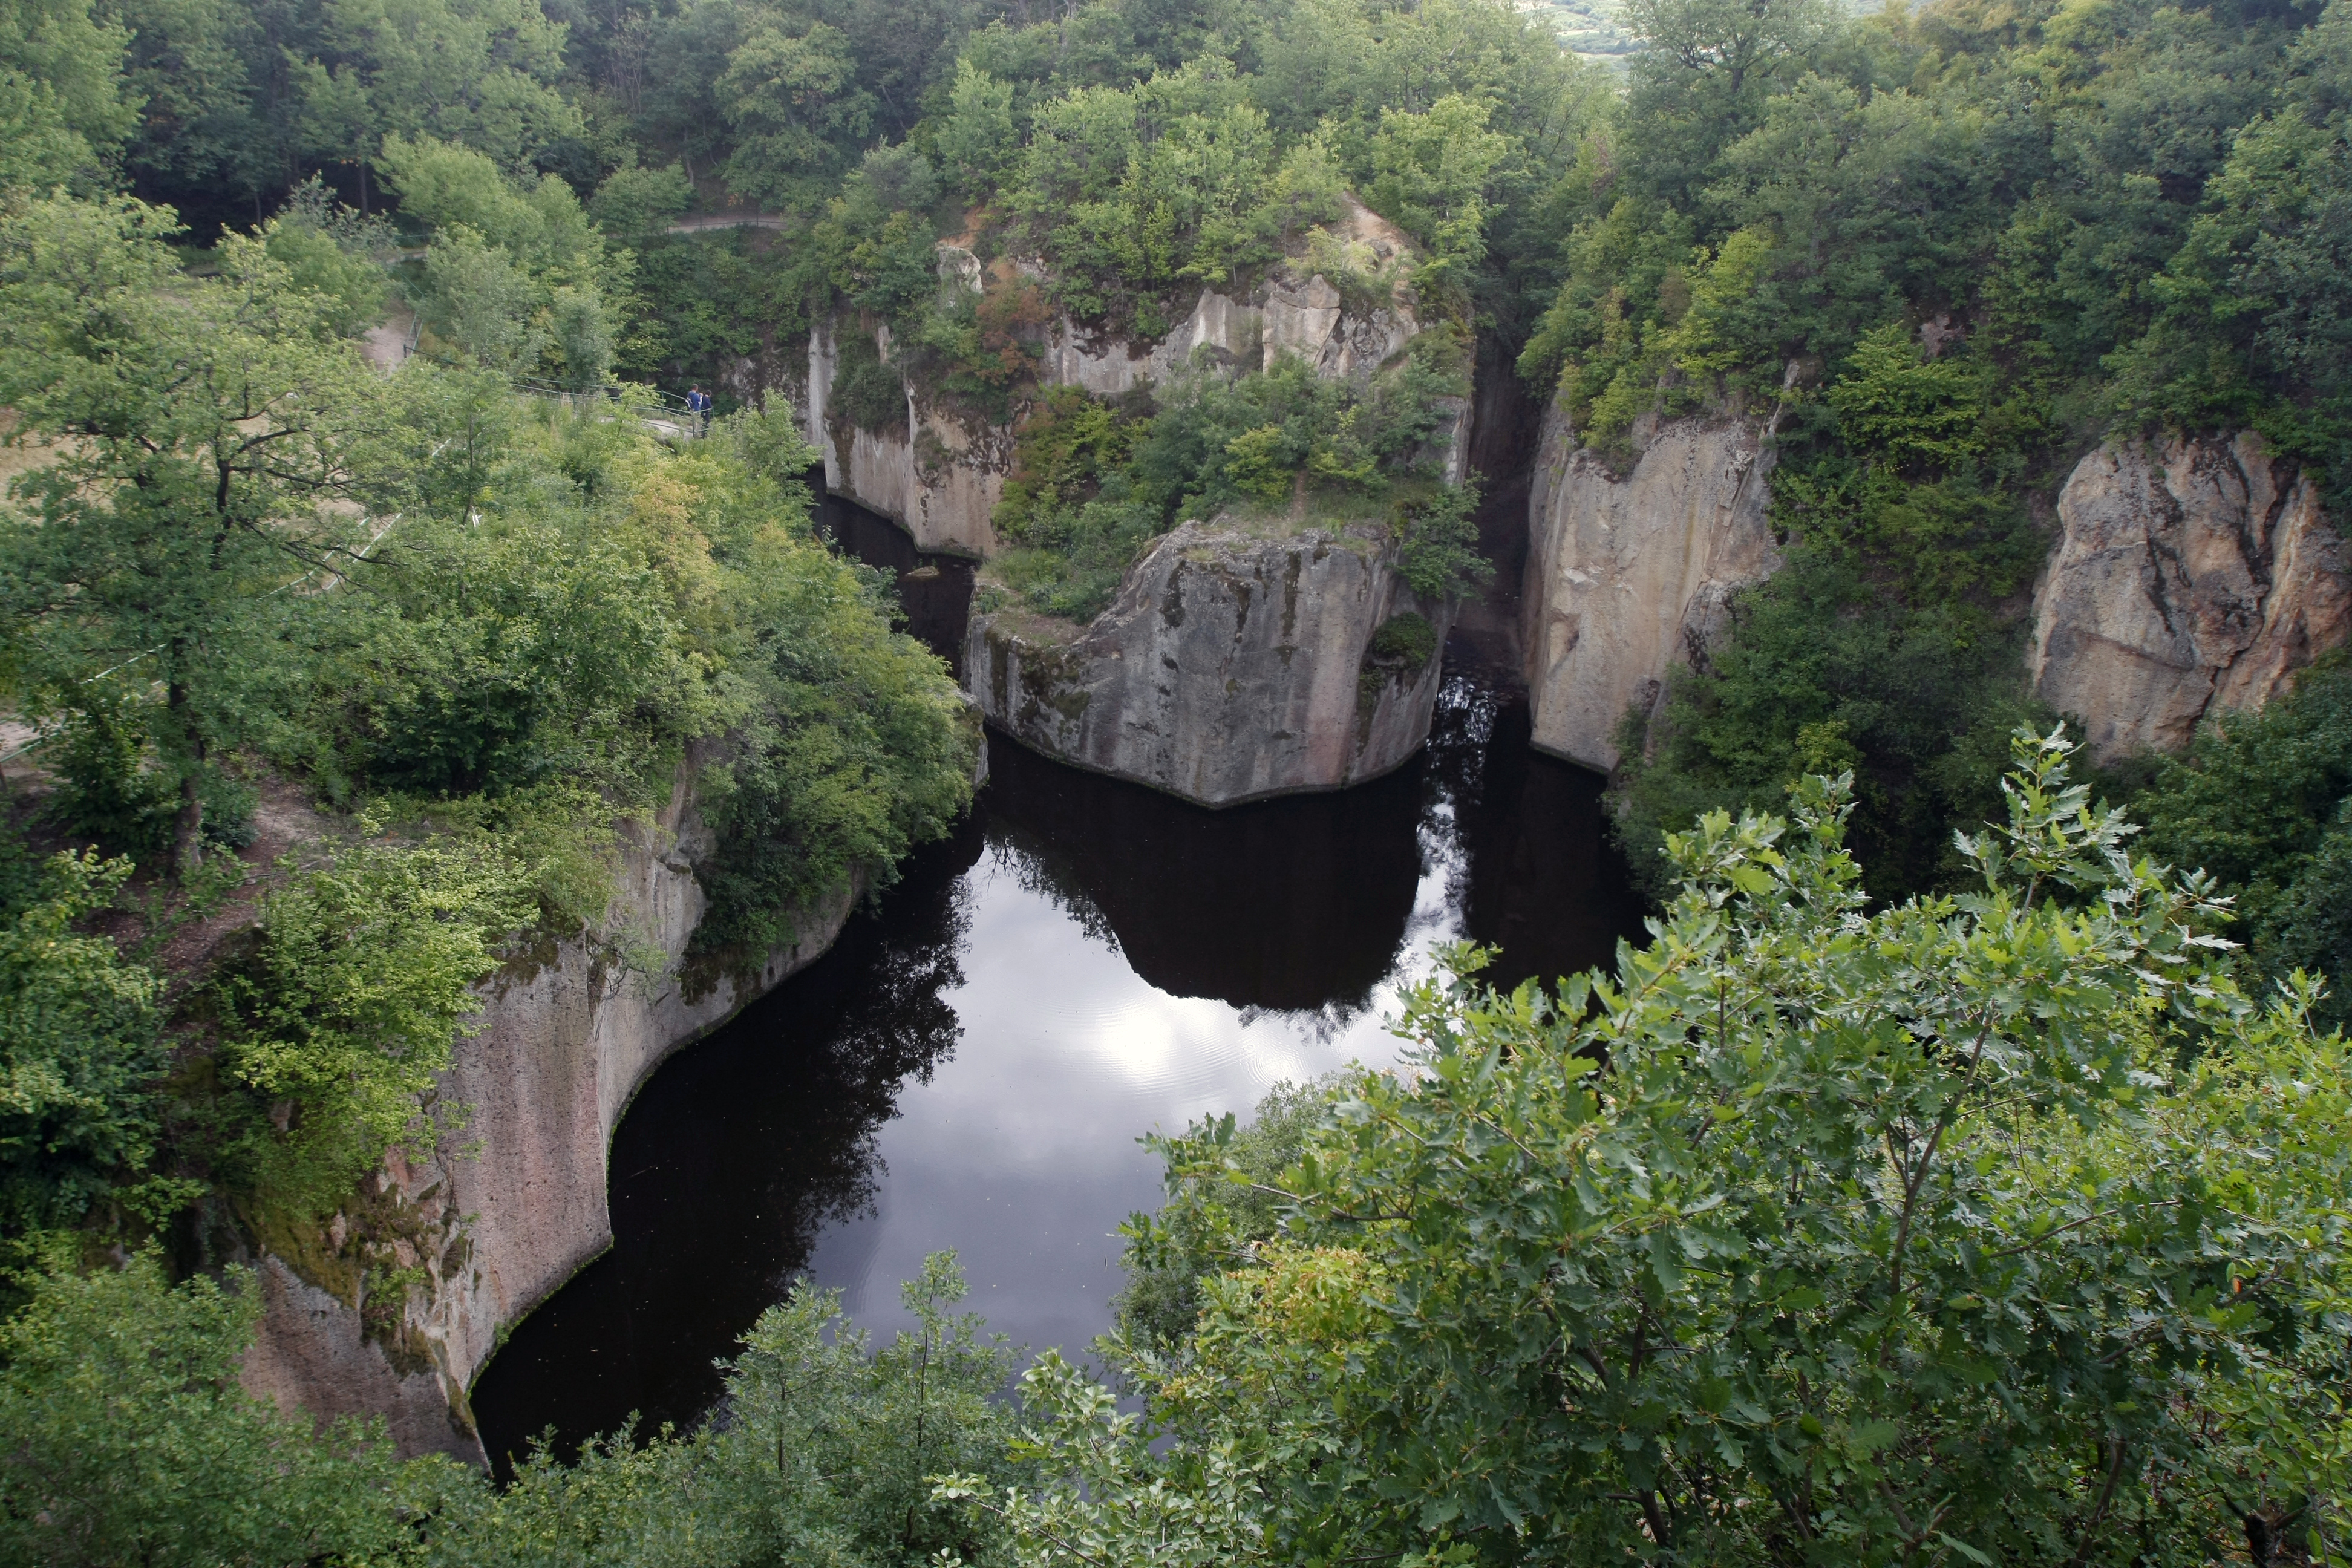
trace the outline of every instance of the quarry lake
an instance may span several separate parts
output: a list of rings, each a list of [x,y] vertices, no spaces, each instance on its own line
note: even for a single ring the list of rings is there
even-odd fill
[[[842,1290],[854,1321],[885,1337],[906,1321],[897,1289],[932,1250],[955,1248],[990,1328],[1033,1351],[1056,1345],[1076,1357],[1109,1322],[1124,1217],[1159,1201],[1159,1163],[1137,1138],[1253,1105],[1274,1084],[1395,1058],[1385,1021],[1440,944],[1470,938],[1502,949],[1492,977],[1504,985],[1601,963],[1640,921],[1622,864],[1605,837],[1598,776],[1531,752],[1525,700],[1468,639],[1457,637],[1428,748],[1402,770],[1357,789],[1210,812],[1137,785],[1060,766],[992,735],[991,781],[953,837],[921,850],[823,959],[660,1068],[626,1113],[610,1152],[613,1247],[518,1325],[471,1396],[488,1449],[501,1464],[551,1426],[562,1450],[628,1419],[691,1426],[719,1394],[714,1363],[798,1275]],[[831,500],[827,526],[846,549],[897,572],[912,628],[944,652],[961,646],[969,568],[919,558],[890,523]]]

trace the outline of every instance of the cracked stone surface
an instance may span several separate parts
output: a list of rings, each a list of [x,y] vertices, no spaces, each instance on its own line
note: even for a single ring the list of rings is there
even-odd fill
[[[1397,767],[1423,743],[1431,722],[1452,606],[1418,600],[1393,567],[1393,545],[1381,525],[1255,529],[1223,521],[1188,523],[1163,538],[1129,575],[1113,605],[1086,628],[1011,612],[973,617],[965,653],[966,683],[990,721],[1034,750],[1096,771],[1129,778],[1208,805],[1357,784]],[[1438,649],[1418,668],[1371,654],[1373,637],[1389,618],[1410,612],[1430,621]]]
[[[1530,498],[1530,545],[1522,593],[1522,634],[1537,747],[1591,767],[1609,771],[1620,762],[1617,731],[1630,710],[1654,718],[1675,665],[1700,666],[1728,629],[1728,605],[1738,589],[1768,577],[1781,563],[1766,517],[1772,452],[1760,422],[1738,418],[1685,419],[1637,432],[1638,461],[1622,479],[1577,440],[1557,402],[1546,415]]]
[[[2259,436],[2248,431],[2235,437],[2113,442],[2081,459],[2057,503],[2061,533],[2036,592],[2029,667],[2037,694],[2081,723],[2093,755],[2103,761],[2139,752],[2180,750],[2210,714],[2261,708],[2316,657],[2343,642],[2352,625],[2352,588],[2344,541],[2320,507],[2316,489],[2294,461],[2269,452]]]

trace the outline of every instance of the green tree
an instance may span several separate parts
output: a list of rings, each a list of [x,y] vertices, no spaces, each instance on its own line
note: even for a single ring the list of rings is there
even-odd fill
[[[63,184],[97,185],[136,122],[138,100],[124,90],[124,55],[131,39],[127,29],[96,17],[88,0],[9,0],[0,6],[0,191],[42,191]]]
[[[797,1283],[785,1302],[764,1312],[727,1369],[739,1434],[719,1454],[719,1485],[764,1505],[756,1512],[774,1560],[919,1565],[947,1551],[963,1562],[986,1561],[996,1531],[931,1495],[930,1477],[976,1467],[1012,1479],[1018,1473],[1009,1460],[1013,1418],[998,1399],[1014,1367],[1013,1352],[1001,1341],[986,1339],[979,1314],[952,1312],[967,1290],[953,1253],[931,1254],[918,1279],[901,1284],[901,1298],[917,1324],[877,1350],[843,1320],[840,1293]]]
[[[1825,48],[1833,31],[1833,13],[1818,0],[1632,0],[1625,23],[1645,44],[1632,58],[1623,144],[1638,151],[1633,174],[1644,194],[1686,207],[1715,177],[1720,152],[1760,125],[1769,101]]]
[[[1417,114],[1385,109],[1369,151],[1372,176],[1365,190],[1366,200],[1430,247],[1431,255],[1416,273],[1416,287],[1435,292],[1450,274],[1474,268],[1485,258],[1486,195],[1493,172],[1510,149],[1507,138],[1487,129],[1492,109],[1486,102],[1451,93]]]
[[[735,133],[735,145],[725,169],[730,189],[761,202],[783,206],[815,206],[825,179],[837,175],[871,122],[872,97],[857,83],[856,64],[841,30],[822,22],[798,22],[762,11],[728,57],[714,89],[726,122]]]
[[[29,1305],[0,1326],[0,1556],[24,1563],[185,1565],[391,1560],[410,1539],[400,1503],[428,1500],[436,1488],[458,1479],[437,1459],[403,1469],[381,1435],[341,1421],[316,1436],[308,1416],[284,1415],[244,1392],[239,1373],[262,1304],[251,1275],[233,1270],[226,1289],[205,1277],[172,1288],[151,1254],[122,1268],[39,1279]]]
[[[567,183],[551,173],[530,184],[509,180],[483,153],[436,139],[387,137],[380,154],[388,182],[401,193],[404,210],[435,225],[420,286],[413,290],[423,323],[445,347],[507,377],[546,375],[573,388],[602,385],[613,363],[632,280],[629,253],[610,248]]]
[[[126,168],[141,181],[175,192],[226,185],[257,205],[261,195],[283,175],[276,140],[257,111],[251,61],[261,52],[261,26],[251,7],[227,0],[125,0],[115,11],[131,33],[127,72],[129,95],[140,105],[139,125],[125,152]]]
[[[2149,823],[2151,845],[2169,859],[2210,870],[2235,895],[2254,975],[2278,978],[2299,967],[2327,979],[2332,992],[2320,1005],[2320,1016],[2338,1024],[2352,1016],[2352,886],[2345,873],[2352,856],[2352,669],[2338,659],[2303,674],[2294,690],[2257,713],[2226,715],[2200,731],[2186,755],[2166,763],[2153,788],[2134,804]]]
[[[121,672],[163,694],[150,726],[164,771],[182,792],[174,852],[184,871],[201,858],[204,784],[215,754],[257,739],[285,716],[290,639],[319,596],[291,591],[350,557],[362,522],[342,507],[360,489],[349,458],[378,401],[378,384],[354,349],[320,331],[329,302],[296,288],[258,241],[229,240],[216,280],[182,275],[168,250],[169,216],[132,201],[42,200],[0,218],[0,395],[21,416],[11,439],[46,458],[19,477],[0,538],[0,579],[16,664],[35,711],[70,711],[83,683]]]
[[[502,166],[519,169],[552,141],[582,131],[579,112],[555,85],[562,70],[563,27],[530,0],[322,0],[320,33],[325,54],[292,62],[302,134],[314,153],[360,165],[363,211],[367,204],[365,176],[387,136],[434,137],[472,147]]]
[[[679,165],[674,163],[658,168],[640,167],[631,148],[622,164],[604,177],[589,202],[589,211],[598,225],[610,237],[617,240],[634,239],[660,229],[692,204],[693,189]]]
[[[1017,156],[1020,142],[1011,84],[1000,82],[966,58],[959,58],[946,115],[934,132],[934,144],[941,163],[962,189],[977,195],[993,190],[998,179]]]

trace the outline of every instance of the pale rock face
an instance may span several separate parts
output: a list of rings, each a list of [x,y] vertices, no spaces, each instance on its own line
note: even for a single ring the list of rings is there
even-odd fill
[[[264,1318],[243,1370],[248,1391],[318,1418],[383,1416],[403,1456],[439,1450],[481,1463],[485,1459],[465,1398],[500,1333],[611,1244],[606,1157],[611,1136],[632,1096],[663,1059],[820,955],[840,931],[860,890],[852,886],[800,921],[799,942],[771,954],[759,970],[692,983],[679,974],[688,942],[706,904],[692,865],[712,849],[681,770],[670,804],[621,856],[619,903],[632,925],[667,954],[665,972],[650,985],[614,970],[610,956],[570,941],[511,964],[488,983],[479,1033],[458,1041],[441,1093],[474,1110],[460,1142],[476,1152],[412,1169],[395,1159],[389,1207],[405,1245],[424,1262],[431,1286],[411,1299],[390,1343],[364,1336],[358,1304],[302,1279],[284,1259],[265,1255],[258,1271]]]
[[[966,682],[989,721],[1028,746],[1065,762],[1129,778],[1214,807],[1281,794],[1343,788],[1394,769],[1423,744],[1431,722],[1452,606],[1422,604],[1397,574],[1385,531],[1369,525],[1269,536],[1223,521],[1186,524],[1163,539],[1129,575],[1115,604],[1082,632],[1009,613],[973,618],[966,651]],[[1373,635],[1392,616],[1412,612],[1430,621],[1437,646],[1417,671],[1371,655]]]
[[[2290,684],[2294,672],[2344,640],[2352,627],[2352,584],[2344,542],[2320,509],[2315,487],[2292,461],[2272,455],[2252,432],[2231,439],[2179,437],[2112,443],[2081,459],[2057,503],[2062,534],[2037,587],[2030,668],[2037,693],[2053,706],[2084,721],[2088,746],[2101,761],[2140,751],[2179,751],[2209,713],[2258,708]]]
[[[823,456],[827,489],[901,523],[921,549],[982,557],[996,552],[996,540],[991,520],[1012,462],[1011,430],[989,426],[975,433],[955,419],[919,405],[910,387],[908,399],[908,437],[847,427],[838,440],[826,407],[838,362],[834,322],[812,330],[804,429],[808,440]],[[887,329],[878,336],[887,358]]]
[[[1280,277],[1263,283],[1245,300],[1205,289],[1184,321],[1156,343],[1090,334],[1065,317],[1048,327],[1039,374],[1046,385],[1076,385],[1099,396],[1115,396],[1181,373],[1204,348],[1223,363],[1269,369],[1283,353],[1297,354],[1324,380],[1366,379],[1404,349],[1422,329],[1410,308],[1398,300],[1362,317],[1346,313],[1339,290],[1318,273],[1301,280]],[[920,547],[987,557],[999,548],[991,520],[1013,459],[1010,427],[971,428],[908,395],[908,436],[831,427],[825,406],[838,361],[835,332],[856,328],[842,321],[812,329],[806,392],[793,405],[803,411],[808,441],[824,455],[828,489],[902,523]],[[1402,253],[1409,242],[1383,220],[1352,201],[1339,231],[1382,265]],[[980,292],[986,269],[970,249],[944,242],[938,250],[941,293]],[[1461,482],[1470,407],[1463,399],[1444,450],[1436,454],[1447,482]],[[884,360],[889,360],[887,327],[877,333]],[[1025,276],[1043,278],[1034,266],[1023,266]]]
[[[1563,409],[1556,403],[1545,416],[1530,502],[1530,546],[1523,588],[1523,631],[1536,747],[1605,772],[1619,764],[1616,732],[1630,709],[1654,713],[1672,667],[1701,661],[1727,631],[1729,602],[1738,590],[1769,576],[1781,562],[1767,519],[1767,478],[1773,460],[1765,428],[1746,419],[1687,419],[1651,430],[1631,473],[1621,479],[1575,440]]]

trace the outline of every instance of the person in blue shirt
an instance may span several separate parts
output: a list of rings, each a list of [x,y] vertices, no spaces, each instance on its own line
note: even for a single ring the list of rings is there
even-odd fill
[[[702,434],[712,403],[710,397],[697,384],[690,388],[687,400],[688,410],[693,416],[697,435]]]

